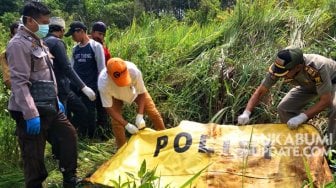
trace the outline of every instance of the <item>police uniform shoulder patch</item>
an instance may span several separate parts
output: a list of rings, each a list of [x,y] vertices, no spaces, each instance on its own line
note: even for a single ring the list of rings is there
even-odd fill
[[[315,84],[316,86],[321,84],[322,82],[321,76],[317,69],[311,66],[307,65],[305,66],[305,70],[308,74],[311,79]]]

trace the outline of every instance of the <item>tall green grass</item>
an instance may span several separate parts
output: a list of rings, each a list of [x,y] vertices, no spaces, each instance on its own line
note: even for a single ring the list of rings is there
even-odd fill
[[[274,54],[280,49],[289,45],[296,45],[308,50],[318,40],[333,46],[329,34],[335,23],[335,16],[330,1],[322,1],[313,8],[302,2],[289,3],[285,1],[264,1],[260,0],[255,2],[245,1],[239,1],[232,13],[222,12],[218,13],[218,18],[206,24],[179,22],[169,16],[159,19],[146,15],[135,21],[127,31],[110,30],[107,35],[107,43],[111,50],[113,56],[118,56],[136,63],[142,71],[149,91],[153,96],[168,125],[175,126],[183,119],[187,119],[202,122],[208,122],[219,110],[223,109],[223,118],[217,122],[229,124],[235,124],[237,115],[243,110],[248,99],[274,59]],[[275,107],[262,105],[256,109],[256,115],[252,122],[272,122],[276,121]],[[275,88],[272,95],[265,99],[270,104],[276,104],[287,90]]]
[[[16,136],[15,135],[15,126],[14,122],[11,118],[7,109],[7,103],[9,96],[9,91],[1,82],[0,85],[0,175],[0,187],[16,186],[23,182],[23,178],[22,173],[20,169],[22,165],[19,155],[19,150]],[[13,182],[14,178],[18,181]],[[0,74],[1,78],[3,76]]]

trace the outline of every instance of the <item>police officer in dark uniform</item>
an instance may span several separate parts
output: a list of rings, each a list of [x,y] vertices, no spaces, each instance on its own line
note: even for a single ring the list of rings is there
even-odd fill
[[[260,100],[280,78],[284,78],[286,82],[292,83],[296,86],[290,90],[282,100],[278,106],[278,113],[282,123],[287,123],[288,127],[295,130],[299,125],[304,123],[308,120],[329,107],[328,137],[329,141],[324,144],[331,145],[331,148],[335,148],[336,136],[336,100],[335,96],[336,88],[336,62],[333,60],[317,54],[303,54],[301,49],[294,47],[288,47],[278,52],[275,62],[270,67],[265,79],[262,82],[249,100],[244,112],[238,118],[238,124],[247,124],[251,113],[254,107],[258,104]],[[320,99],[312,106],[305,108],[308,104],[317,97]]]
[[[30,90],[33,83],[40,81],[53,81],[55,90],[51,93],[57,93],[57,87],[55,82],[53,70],[49,67],[52,62],[48,48],[43,43],[42,39],[48,32],[49,16],[51,12],[46,6],[39,2],[28,2],[23,9],[23,16],[22,20],[24,25],[20,27],[17,33],[11,40],[8,45],[6,50],[10,73],[11,87],[12,93],[9,100],[8,108],[13,118],[16,122],[16,132],[24,165],[25,188],[42,188],[42,182],[47,178],[48,174],[44,161],[44,156],[46,141],[50,134],[56,135],[59,139],[60,152],[59,155],[59,162],[60,170],[63,175],[63,186],[71,188],[75,187],[78,179],[76,175],[77,163],[77,135],[75,129],[60,109],[56,109],[56,113],[44,114],[37,108],[37,104]],[[57,106],[55,107],[62,107],[56,96],[52,100]]]

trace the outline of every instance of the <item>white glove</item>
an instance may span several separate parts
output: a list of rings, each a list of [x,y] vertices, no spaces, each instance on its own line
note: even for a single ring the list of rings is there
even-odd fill
[[[90,88],[86,86],[85,86],[80,90],[92,101],[94,101],[96,99],[96,95],[94,91]]]
[[[250,119],[249,117],[250,117],[251,112],[247,110],[246,110],[239,116],[238,117],[238,124],[243,125],[248,123]]]
[[[137,127],[135,125],[128,123],[125,127],[125,128],[130,134],[134,134],[138,132],[139,131]]]
[[[299,125],[308,120],[308,118],[306,114],[302,113],[299,114],[299,115],[292,118],[288,120],[287,124],[290,129],[296,129]]]
[[[145,120],[143,118],[143,114],[137,114],[136,118],[136,122],[135,123],[139,130],[144,129],[146,126]]]

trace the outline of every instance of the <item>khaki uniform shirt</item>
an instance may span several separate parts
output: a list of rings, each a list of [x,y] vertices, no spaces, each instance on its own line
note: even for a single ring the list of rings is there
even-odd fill
[[[3,51],[0,55],[0,62],[1,66],[2,70],[1,68],[3,78],[3,82],[6,83],[10,81],[10,76],[8,64],[6,58],[6,51]]]
[[[43,45],[43,41],[40,39],[26,28],[22,26],[18,29],[18,33],[12,38],[7,46],[6,52],[7,54],[7,59],[9,66],[10,72],[11,88],[12,92],[9,101],[8,109],[14,111],[18,111],[22,112],[25,120],[27,120],[39,116],[39,114],[29,90],[30,85],[32,80],[52,80],[51,75],[55,78],[53,74],[50,73],[50,70],[47,64],[47,59],[51,61],[51,57],[49,51],[47,47]],[[56,88],[56,82],[55,85]]]
[[[306,68],[296,75],[294,79],[286,80],[285,81],[293,84],[294,85],[298,85],[306,89],[310,89],[316,91],[319,96],[332,91],[332,84],[336,84],[336,62],[333,60],[320,55],[314,54],[304,54],[304,63]],[[266,77],[262,82],[265,87],[269,89],[274,85],[279,78],[274,76],[269,72]]]
[[[107,73],[106,68],[103,69],[100,74],[98,78],[98,87],[101,98],[103,108],[104,107],[112,107],[113,103],[113,98],[126,102],[127,104],[131,104],[139,94],[141,94],[147,92],[142,76],[142,74],[138,68],[137,69],[136,65],[130,62],[126,61],[126,65],[130,75],[132,81],[130,86],[121,87],[117,86]]]

